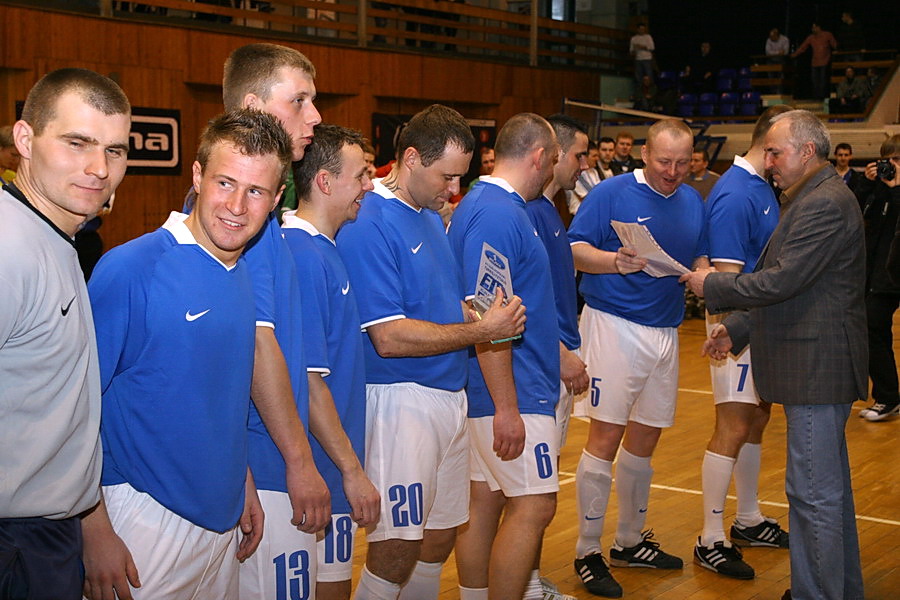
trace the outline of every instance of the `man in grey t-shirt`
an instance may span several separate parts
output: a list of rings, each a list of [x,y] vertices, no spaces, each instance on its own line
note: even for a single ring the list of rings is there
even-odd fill
[[[62,69],[47,74],[29,91],[20,120],[13,127],[14,142],[22,158],[15,183],[4,185],[0,198],[0,286],[5,296],[0,313],[0,585],[14,597],[61,600],[81,598],[82,587],[80,514],[94,507],[99,499],[100,459],[99,429],[100,411],[99,371],[92,315],[72,238],[83,223],[101,210],[125,175],[130,126],[130,105],[123,91],[107,77],[82,69]]]

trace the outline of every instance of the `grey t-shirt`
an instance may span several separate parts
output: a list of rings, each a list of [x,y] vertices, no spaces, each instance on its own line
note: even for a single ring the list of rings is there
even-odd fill
[[[98,357],[90,303],[74,247],[63,234],[5,189],[0,194],[0,518],[25,517],[68,518],[98,503],[102,450],[99,442],[100,398]]]

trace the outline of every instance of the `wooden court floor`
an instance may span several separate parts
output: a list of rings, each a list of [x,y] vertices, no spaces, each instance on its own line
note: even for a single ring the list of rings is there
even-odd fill
[[[714,415],[707,360],[699,356],[699,348],[705,334],[702,320],[688,320],[680,328],[681,366],[678,403],[675,426],[665,431],[653,459],[654,475],[647,522],[666,551],[681,557],[686,564],[682,571],[668,572],[645,569],[613,568],[613,574],[625,590],[624,598],[682,600],[758,600],[779,599],[789,584],[789,559],[787,550],[747,548],[743,558],[757,570],[753,581],[739,581],[717,575],[692,563],[692,548],[702,527],[702,508],[700,467],[705,447],[712,432]],[[857,418],[863,403],[855,404],[847,428],[866,596],[868,600],[892,600],[900,598],[900,485],[894,470],[900,419],[874,423]],[[557,515],[545,534],[541,573],[556,583],[563,592],[582,599],[596,598],[583,588],[572,567],[577,521],[575,514],[575,470],[588,431],[585,421],[573,420],[561,459]],[[783,412],[775,405],[763,445],[760,497],[764,513],[789,528],[784,488],[785,424]],[[443,570],[440,599],[458,599],[456,566],[452,555]],[[603,541],[604,555],[612,542],[617,515],[615,492],[610,501]],[[359,543],[355,555],[355,582],[365,554],[365,543]],[[730,525],[736,509],[733,494],[725,510],[726,531]],[[516,560],[515,548],[509,548],[509,560]]]

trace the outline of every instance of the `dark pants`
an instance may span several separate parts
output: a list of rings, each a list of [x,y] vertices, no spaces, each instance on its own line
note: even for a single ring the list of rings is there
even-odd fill
[[[869,356],[869,374],[872,381],[872,395],[876,402],[894,405],[900,403],[900,387],[893,349],[892,326],[894,313],[900,306],[900,295],[890,294],[870,293],[865,298],[867,315]]]
[[[828,71],[830,70],[828,65],[824,66],[818,67],[811,67],[811,74],[812,92],[815,99],[820,100],[828,96]]]
[[[0,600],[79,600],[82,596],[83,578],[81,521],[77,518],[54,520],[39,518],[0,519]]]

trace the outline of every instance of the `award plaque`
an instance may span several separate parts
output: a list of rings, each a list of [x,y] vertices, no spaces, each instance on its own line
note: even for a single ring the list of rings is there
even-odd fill
[[[502,289],[504,293],[504,302],[514,294],[512,286],[511,275],[508,258],[484,241],[482,248],[481,257],[473,302],[473,307],[480,318],[490,307],[494,302],[497,288]],[[500,340],[491,340],[494,344],[521,338],[521,334],[513,337]]]

